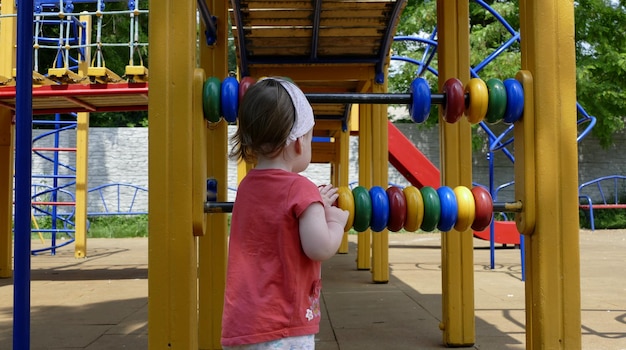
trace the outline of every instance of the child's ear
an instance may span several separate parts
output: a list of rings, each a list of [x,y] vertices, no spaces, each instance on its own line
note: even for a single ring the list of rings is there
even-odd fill
[[[302,137],[298,137],[294,142],[294,148],[297,155],[298,153],[298,155],[302,153],[302,141],[303,143]]]

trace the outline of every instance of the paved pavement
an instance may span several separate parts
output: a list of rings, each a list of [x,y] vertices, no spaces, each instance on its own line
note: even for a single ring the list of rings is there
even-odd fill
[[[42,255],[32,257],[31,308],[31,349],[147,349],[147,264],[148,258],[147,239],[90,239],[88,259],[74,260],[72,246],[59,250],[56,256]],[[372,284],[370,272],[356,270],[355,236],[351,236],[350,253],[336,256],[323,264],[323,320],[317,338],[317,350],[442,349],[442,332],[438,329],[441,318],[441,303],[440,236],[436,234],[390,234],[390,280],[388,284]],[[594,231],[580,231],[581,257],[582,339],[583,349],[604,350],[626,350],[626,230]],[[474,254],[476,341],[472,349],[525,349],[524,285],[522,281],[519,249],[497,248],[495,269],[490,269],[488,242],[476,239]],[[0,349],[11,349],[13,288],[10,279],[0,279]],[[40,243],[33,241],[34,249]]]

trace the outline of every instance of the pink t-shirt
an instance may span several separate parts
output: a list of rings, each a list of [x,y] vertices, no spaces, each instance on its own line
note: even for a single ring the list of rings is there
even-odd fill
[[[299,217],[313,202],[323,203],[317,186],[301,175],[277,169],[250,170],[240,184],[232,214],[221,343],[225,346],[232,346],[257,343],[288,337],[315,334],[319,331],[320,312],[321,266],[320,262],[309,259],[302,250],[299,234]]]

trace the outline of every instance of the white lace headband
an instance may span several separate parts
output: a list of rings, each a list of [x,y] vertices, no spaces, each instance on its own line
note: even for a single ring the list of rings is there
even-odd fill
[[[271,77],[263,79],[261,80],[270,79],[277,80],[288,93],[291,98],[295,112],[295,121],[286,141],[286,145],[288,145],[304,135],[310,130],[312,129],[315,123],[313,111],[311,106],[304,94],[294,83],[283,79]]]

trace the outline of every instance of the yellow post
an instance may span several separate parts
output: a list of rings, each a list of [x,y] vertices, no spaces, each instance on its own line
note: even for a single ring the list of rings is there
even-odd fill
[[[359,105],[359,185],[369,189],[372,185],[372,117],[373,119],[372,105]],[[357,244],[357,269],[362,270],[367,270],[371,269],[371,230],[367,229],[366,231],[358,233]]]
[[[193,81],[196,64],[196,6],[194,2],[167,0],[163,1],[151,1],[150,6],[149,42],[151,49],[151,76],[150,80],[149,127],[149,257],[148,344],[150,349],[198,349],[197,252],[196,240],[192,231],[192,151]]]
[[[82,112],[78,113],[77,122],[76,151],[76,184],[75,197],[76,201],[75,224],[75,258],[85,258],[87,255],[87,215],[88,169],[88,152],[89,120],[90,114]],[[79,63],[79,74],[83,76],[87,75],[90,60],[90,49],[88,45],[85,50],[85,60]],[[84,35],[87,43],[90,44],[91,32],[91,16],[85,15],[80,16],[80,21],[86,23]]]
[[[386,190],[388,183],[388,130],[387,105],[378,104],[372,106],[372,157],[373,185],[379,186]],[[385,228],[383,231],[372,233],[372,280],[376,283],[388,283],[389,279],[389,257],[388,259],[389,233]],[[372,84],[374,93],[387,93],[387,82],[383,84]]]
[[[333,165],[333,184],[336,186],[349,186],[349,160],[350,138],[350,131],[348,126],[348,130],[341,132],[337,132],[335,135],[336,141],[336,154],[338,154],[339,158]],[[347,254],[349,250],[348,232],[345,232],[340,246],[337,253],[343,254]],[[353,108],[357,108],[356,104]]]
[[[89,123],[89,113],[78,113],[77,122],[76,151],[76,191],[75,196],[76,200],[75,225],[75,258],[85,258],[87,255],[87,205],[88,171],[88,145]]]
[[[199,349],[221,349],[221,319],[223,307],[226,267],[228,227],[226,214],[209,214],[206,236],[199,238]],[[207,2],[212,14],[218,18],[217,25],[217,33],[222,35],[217,38],[217,42],[212,47],[208,47],[203,34],[200,42],[201,66],[207,73],[207,77],[214,76],[222,80],[228,75],[228,43],[226,34],[228,30],[228,3],[224,1],[213,0]],[[227,201],[228,191],[227,163],[228,143],[228,124],[223,120],[218,123],[210,126],[208,131],[205,156],[207,161],[206,175],[218,181],[218,201]]]
[[[475,341],[474,291],[473,266],[473,238],[471,230],[461,233],[453,231],[442,235],[442,318],[443,341],[448,347],[471,346]],[[458,78],[465,83],[469,80],[469,3],[463,0],[451,1],[439,0],[437,4],[438,33],[439,81],[440,91],[446,79]],[[439,123],[440,128],[441,166],[442,184],[453,188],[459,185],[471,187],[472,179],[471,128],[465,117],[455,124],[447,124],[440,116]]]
[[[0,170],[0,278],[7,278],[12,276],[12,224],[13,190],[13,175],[14,137],[13,112],[6,108],[0,106],[0,164],[4,164]],[[0,20],[0,76],[11,77],[15,61],[16,22],[14,17],[6,17]],[[4,3],[0,10],[0,14],[5,15],[16,14],[15,2],[10,1]]]
[[[526,239],[526,344],[528,349],[581,349],[579,226],[577,199],[578,170],[576,114],[574,24],[574,6],[572,2],[552,0],[528,0],[520,2],[520,18],[522,42],[522,69],[529,71],[534,82],[533,87],[534,141],[536,171],[535,176],[535,230]],[[516,145],[518,136],[516,131]]]

